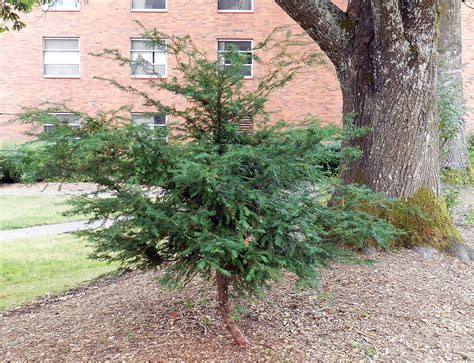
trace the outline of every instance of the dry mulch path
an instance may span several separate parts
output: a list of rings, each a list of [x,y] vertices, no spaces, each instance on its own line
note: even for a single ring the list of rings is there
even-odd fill
[[[412,251],[404,250],[399,252],[379,253],[374,256],[377,261],[374,266],[342,265],[322,272],[320,290],[294,291],[294,277],[289,275],[264,298],[246,306],[240,325],[251,341],[250,347],[243,351],[233,345],[216,312],[215,292],[201,281],[194,281],[181,293],[166,290],[154,282],[158,272],[132,272],[115,279],[106,279],[55,298],[46,299],[0,315],[0,360],[116,360],[225,359],[254,361],[259,360],[371,359],[394,360],[474,360],[474,345],[472,334],[474,330],[472,293],[474,289],[472,265],[445,255],[438,255],[428,261]]]

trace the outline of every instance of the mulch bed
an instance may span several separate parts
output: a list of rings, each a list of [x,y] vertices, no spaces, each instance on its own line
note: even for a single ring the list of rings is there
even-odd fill
[[[474,360],[474,318],[474,290],[473,265],[443,254],[437,254],[431,259],[424,259],[413,251],[403,250],[370,256],[376,261],[373,266],[357,265],[339,265],[321,272],[319,289],[295,290],[295,277],[288,273],[266,296],[252,302],[243,302],[240,326],[251,342],[245,351],[234,345],[217,312],[214,287],[197,278],[181,291],[170,291],[156,283],[161,272],[131,272],[116,278],[107,278],[57,296],[47,297],[30,304],[0,313],[0,360],[52,360],[57,361],[102,360],[234,360],[238,361],[353,360],[369,359],[415,361]],[[464,216],[473,204],[474,190],[469,187],[465,192],[457,216]],[[467,243],[474,245],[474,227],[457,219]],[[90,185],[79,185],[70,189],[87,189]]]
[[[0,360],[206,360],[330,360],[338,359],[427,360],[473,360],[474,356],[472,333],[474,329],[472,293],[474,289],[472,265],[445,255],[438,255],[427,261],[412,251],[404,250],[399,252],[379,253],[372,257],[378,261],[373,266],[343,265],[322,272],[319,290],[295,290],[295,277],[289,274],[263,298],[244,305],[240,326],[252,343],[243,351],[233,344],[216,311],[215,292],[207,283],[197,279],[181,292],[168,290],[155,283],[160,272],[131,272],[117,278],[110,278],[56,297],[46,298],[35,303],[5,312],[0,317]]]

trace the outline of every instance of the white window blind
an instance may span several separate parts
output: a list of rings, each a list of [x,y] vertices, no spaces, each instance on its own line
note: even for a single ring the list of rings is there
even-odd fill
[[[231,65],[231,60],[225,54],[232,50],[237,50],[241,54],[246,55],[244,63],[242,67],[242,73],[244,77],[252,77],[253,73],[253,59],[252,40],[218,40],[218,58],[222,66],[225,67]]]
[[[166,126],[166,117],[167,116],[158,114],[140,113],[132,113],[132,120],[134,123],[147,125],[151,128],[153,129],[158,127],[162,127]]]
[[[167,1],[165,0],[132,0],[132,10],[147,11],[162,11],[167,9]]]
[[[80,73],[80,61],[79,42],[79,38],[44,38],[43,41],[44,65],[43,73],[45,77],[79,77]]]
[[[218,10],[223,11],[253,11],[253,0],[218,0]]]
[[[164,40],[159,45],[148,40],[132,39],[131,42],[131,71],[132,77],[151,77],[155,76],[166,77],[167,71],[167,58],[166,41]]]
[[[80,119],[78,115],[73,113],[49,113],[49,115],[54,116],[59,122],[63,122],[66,123],[71,127],[80,127]],[[44,124],[44,130],[45,132],[49,132],[54,128],[54,124],[46,123],[48,124]]]

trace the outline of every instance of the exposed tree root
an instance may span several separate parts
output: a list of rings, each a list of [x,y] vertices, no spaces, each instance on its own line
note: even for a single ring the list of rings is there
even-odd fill
[[[469,261],[474,260],[474,250],[465,244],[454,242],[453,244],[446,249],[446,252],[456,257],[457,257],[463,261]]]

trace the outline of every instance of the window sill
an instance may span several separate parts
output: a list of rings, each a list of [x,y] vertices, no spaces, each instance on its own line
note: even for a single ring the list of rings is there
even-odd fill
[[[255,11],[253,10],[218,10],[217,12],[221,14],[254,14]]]
[[[166,13],[169,11],[166,9],[161,10],[159,9],[149,9],[151,10],[143,9],[131,9],[131,12],[134,13]]]
[[[43,79],[69,79],[67,80],[76,79],[81,79],[81,77],[79,76],[43,76]]]
[[[143,80],[160,79],[167,79],[167,76],[131,76],[131,79]]]

